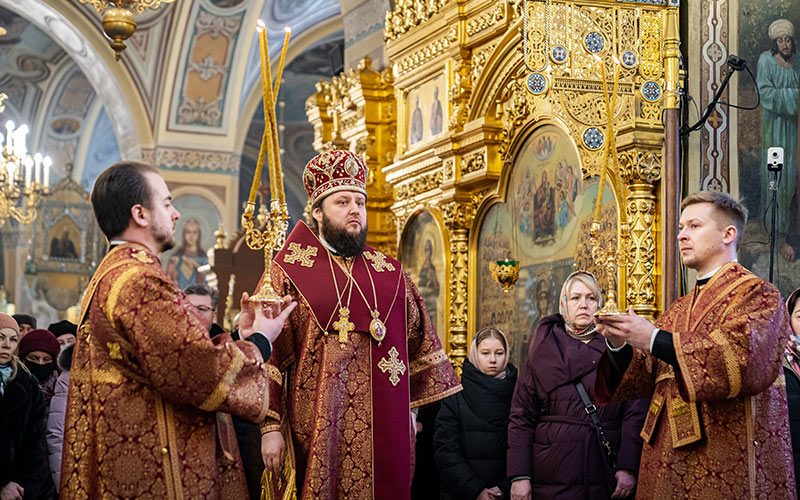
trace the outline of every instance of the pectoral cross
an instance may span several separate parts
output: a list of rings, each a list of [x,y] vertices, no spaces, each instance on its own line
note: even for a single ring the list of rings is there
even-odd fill
[[[345,307],[339,308],[339,319],[333,325],[335,330],[337,330],[339,335],[339,341],[342,346],[347,343],[348,334],[354,330],[354,324],[349,321],[349,309]]]
[[[398,374],[404,374],[406,369],[404,363],[398,359],[399,354],[395,347],[392,347],[389,351],[389,359],[383,358],[379,361],[378,366],[381,371],[386,374],[387,370],[390,374],[389,379],[393,386],[396,386],[400,380]]]

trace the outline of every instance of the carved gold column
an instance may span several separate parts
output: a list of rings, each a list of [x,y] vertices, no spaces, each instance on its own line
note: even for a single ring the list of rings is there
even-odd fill
[[[472,200],[466,201],[454,201],[442,205],[444,221],[450,232],[450,256],[451,262],[450,289],[449,357],[460,376],[463,361],[468,355],[468,252],[469,232],[476,214],[476,207]]]
[[[396,108],[392,73],[387,70],[380,72],[372,68],[370,58],[364,58],[356,69],[352,69],[333,78],[331,82],[322,81],[317,84],[317,92],[306,101],[306,113],[315,130],[314,147],[320,152],[327,143],[332,143],[338,148],[346,148],[362,156],[370,169],[367,184],[368,244],[389,255],[395,256],[397,247],[395,224],[390,208],[393,202],[392,187],[387,183],[382,169],[393,160],[395,148]]]
[[[627,278],[626,296],[628,304],[632,306],[637,314],[653,319],[658,309],[657,298],[657,276],[656,227],[657,217],[655,189],[655,183],[662,178],[661,150],[639,150],[625,151],[619,155],[620,167],[620,176],[627,187],[626,208],[629,231],[626,272]]]

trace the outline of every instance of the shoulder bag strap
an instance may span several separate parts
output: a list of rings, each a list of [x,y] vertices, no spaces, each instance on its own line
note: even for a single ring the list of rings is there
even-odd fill
[[[586,413],[588,414],[598,432],[599,438],[602,445],[606,452],[607,457],[614,471],[616,467],[616,455],[612,448],[610,443],[606,437],[601,425],[600,419],[597,415],[597,408],[591,399],[581,381],[576,381],[574,384],[584,405]]]

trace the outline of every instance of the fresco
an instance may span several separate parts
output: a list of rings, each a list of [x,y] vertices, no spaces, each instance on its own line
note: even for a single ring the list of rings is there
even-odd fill
[[[181,214],[181,218],[177,221],[175,234],[176,240],[176,245],[174,249],[161,256],[161,262],[165,263],[167,274],[183,289],[192,284],[201,284],[206,282],[204,276],[198,272],[198,268],[208,263],[207,251],[215,245],[214,233],[218,228],[220,216],[210,201],[200,196],[192,195],[178,196],[172,203]]]
[[[446,338],[446,313],[447,307],[445,294],[447,283],[445,276],[445,251],[443,237],[439,226],[433,217],[429,212],[421,212],[410,220],[406,227],[400,247],[400,259],[406,271],[417,286],[433,321],[442,345],[447,345]]]
[[[545,125],[535,130],[525,141],[520,149],[511,172],[505,202],[493,205],[487,212],[480,225],[477,252],[477,329],[489,326],[499,328],[507,335],[511,348],[511,361],[522,368],[539,319],[558,312],[559,293],[563,281],[576,267],[591,268],[589,233],[599,184],[597,178],[581,179],[578,152],[568,134],[555,125]],[[491,276],[488,263],[507,258],[520,261],[520,275],[515,287],[507,294]],[[607,185],[603,195],[602,219],[612,222],[604,225],[604,230],[616,235],[616,207],[611,188]]]
[[[738,81],[738,103],[742,105],[755,104],[760,96],[760,108],[753,111],[739,111],[738,126],[739,193],[750,212],[749,219],[740,247],[740,260],[744,265],[763,278],[769,278],[771,212],[772,191],[767,187],[776,177],[766,169],[766,154],[768,147],[783,146],[785,162],[778,191],[779,215],[776,244],[775,282],[785,297],[800,284],[800,233],[795,229],[800,221],[800,185],[797,150],[798,134],[798,87],[800,83],[800,65],[797,60],[796,47],[797,30],[800,26],[800,15],[796,2],[787,0],[768,0],[754,4],[741,2],[738,15],[739,25],[739,56],[746,59],[758,83],[758,92],[750,78],[741,72]]]

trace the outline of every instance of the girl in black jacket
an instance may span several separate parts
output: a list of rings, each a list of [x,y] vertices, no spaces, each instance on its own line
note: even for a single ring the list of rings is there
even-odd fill
[[[46,428],[46,414],[43,395],[36,378],[32,376],[14,354],[19,340],[19,327],[12,317],[0,312],[0,499],[36,499],[46,495],[49,479],[47,465],[45,436]]]
[[[786,386],[789,421],[797,488],[800,493],[800,287],[790,294],[786,304],[790,318],[791,327],[793,332],[787,344],[783,362]]]
[[[509,497],[509,487],[506,476],[507,428],[511,401],[517,376],[517,369],[508,362],[509,356],[507,340],[502,332],[493,328],[485,328],[477,333],[470,348],[469,359],[464,361],[462,372],[463,391],[443,400],[437,417],[434,438],[435,460],[440,473],[442,500],[491,500]]]

